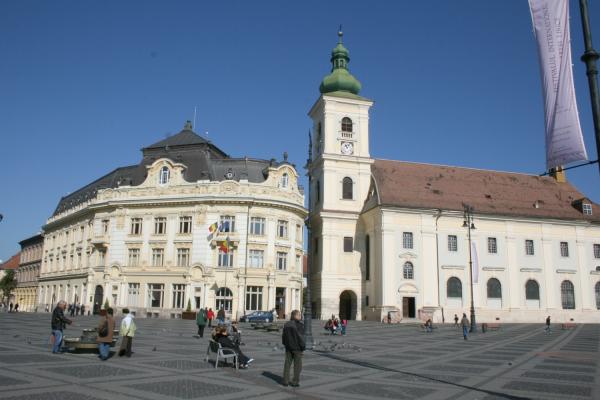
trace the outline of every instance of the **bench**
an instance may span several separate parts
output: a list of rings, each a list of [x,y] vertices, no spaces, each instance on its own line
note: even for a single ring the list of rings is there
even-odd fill
[[[561,329],[565,330],[566,329],[572,329],[576,328],[576,324],[574,323],[562,323],[561,325]]]
[[[254,330],[263,329],[269,332],[270,331],[280,331],[280,325],[275,323],[255,323],[250,325]]]
[[[487,323],[487,328],[490,330],[496,330],[500,329],[500,324],[498,323]]]
[[[96,342],[97,336],[97,331],[96,327],[91,329],[83,329],[81,337],[67,337],[63,338],[63,346],[73,351],[82,350],[96,350],[98,347],[98,343]],[[118,341],[119,335],[119,330],[115,329],[113,332],[113,338],[110,347],[114,347]]]
[[[236,370],[238,370],[238,356],[236,352],[232,349],[228,348],[222,348],[221,344],[211,339],[209,342],[205,359],[206,363],[209,361],[210,355],[214,353],[216,355],[215,364],[215,369],[218,368],[219,359],[223,359],[227,365],[227,360],[232,359],[235,366]]]

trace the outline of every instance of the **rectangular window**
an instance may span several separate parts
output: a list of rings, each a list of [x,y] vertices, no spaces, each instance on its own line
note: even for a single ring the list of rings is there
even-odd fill
[[[343,242],[343,248],[344,252],[352,252],[353,250],[353,238],[351,237],[344,237]]]
[[[411,232],[403,232],[403,248],[406,249],[413,249],[413,233]]]
[[[162,235],[166,234],[166,218],[164,217],[156,217],[155,219],[154,230],[154,234],[158,235]]]
[[[177,309],[183,309],[184,307],[185,285],[186,284],[173,284],[172,301],[172,308]]]
[[[594,244],[593,247],[594,258],[596,258],[600,259],[600,244]]]
[[[139,283],[129,283],[128,286],[128,301],[127,305],[132,307],[136,307],[139,305],[140,285]]]
[[[368,281],[370,280],[370,237],[368,234],[365,239],[365,280]]]
[[[188,248],[178,248],[177,251],[177,266],[189,267],[190,257],[190,249]]]
[[[369,297],[367,294],[365,297],[365,306],[369,306]]]
[[[235,232],[235,216],[225,215],[221,216],[220,217],[220,231],[223,232]]]
[[[257,217],[251,217],[250,222],[250,234],[254,235],[263,236],[265,232],[265,218]]]
[[[105,264],[105,251],[103,250],[99,250],[98,253],[98,266],[104,266]],[[66,261],[66,256],[64,256],[63,259],[63,268]]]
[[[453,252],[457,252],[458,248],[457,243],[457,236],[455,235],[448,235],[448,251]]]
[[[230,249],[227,253],[223,252],[220,248],[219,250],[218,257],[218,266],[221,267],[233,267],[233,250]]]
[[[301,255],[296,255],[296,269],[297,271],[302,273],[302,259]]]
[[[246,311],[262,311],[262,300],[263,288],[259,286],[248,286],[246,289]]]
[[[153,248],[152,251],[152,265],[155,266],[163,266],[164,260],[164,249],[160,248]]]
[[[285,252],[277,252],[277,259],[276,261],[277,269],[283,271],[287,270],[287,255],[289,255]]]
[[[179,218],[179,233],[182,234],[190,234],[192,231],[192,217],[190,216],[183,216]]]
[[[132,267],[136,267],[139,265],[140,257],[140,249],[138,248],[132,248],[128,250],[128,265]]]
[[[102,234],[107,234],[109,231],[109,225],[110,221],[106,219],[104,220],[102,220]]]
[[[534,255],[534,241],[532,240],[525,240],[525,254],[528,255]]]
[[[569,257],[569,255],[568,242],[560,242],[560,253],[562,257]]]
[[[162,308],[163,304],[164,290],[164,284],[148,284],[148,303],[150,307],[155,308]]]
[[[264,251],[262,250],[249,250],[249,267],[256,268],[263,268],[264,264]]]
[[[583,214],[586,215],[592,215],[592,205],[588,203],[583,203],[582,206]]]
[[[488,244],[488,253],[493,254],[497,254],[497,239],[493,237],[489,237],[487,238]]]
[[[280,238],[287,238],[288,236],[288,221],[278,220],[277,236]]]
[[[298,242],[302,242],[303,236],[303,234],[302,225],[298,224],[296,224],[296,241]]]
[[[131,221],[131,225],[130,234],[133,235],[141,235],[142,233],[142,218],[132,218]]]

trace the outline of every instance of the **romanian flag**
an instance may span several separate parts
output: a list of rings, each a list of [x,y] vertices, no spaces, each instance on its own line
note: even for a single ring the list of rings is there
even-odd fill
[[[220,244],[219,248],[222,252],[227,253],[232,249],[232,244],[229,239],[229,236],[227,236],[227,238]]]
[[[216,222],[212,224],[211,224],[208,229],[210,230],[208,231],[212,234],[216,232],[218,227],[218,223]]]

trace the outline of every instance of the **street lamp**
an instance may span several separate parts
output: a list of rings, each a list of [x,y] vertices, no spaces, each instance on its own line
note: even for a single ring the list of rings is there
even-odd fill
[[[312,136],[309,130],[309,136],[308,157],[306,167],[308,171],[308,214],[305,223],[307,231],[307,270],[306,287],[304,291],[304,328],[305,344],[307,349],[313,349],[314,343],[312,332],[312,314],[310,274],[312,265],[312,229],[311,225],[312,201],[311,197],[312,179]]]
[[[467,228],[468,232],[469,254],[469,264],[470,286],[470,295],[471,299],[470,304],[470,332],[473,333],[477,331],[476,324],[476,320],[474,304],[473,285],[472,253],[472,249],[471,230],[475,230],[476,228],[473,221],[474,219],[473,214],[474,208],[466,204],[463,204],[464,211],[464,215],[463,228]]]

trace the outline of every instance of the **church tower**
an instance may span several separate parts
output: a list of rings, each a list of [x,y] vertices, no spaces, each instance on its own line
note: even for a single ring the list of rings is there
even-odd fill
[[[320,86],[320,96],[308,114],[313,120],[311,157],[307,168],[311,177],[310,202],[312,234],[312,256],[311,275],[313,311],[318,318],[328,318],[333,314],[349,319],[360,319],[363,279],[360,266],[364,233],[359,231],[358,220],[370,187],[372,161],[369,151],[369,110],[374,102],[359,95],[361,84],[348,70],[349,52],[343,45],[343,34],[340,29],[338,42],[331,55],[332,71],[323,80]]]

